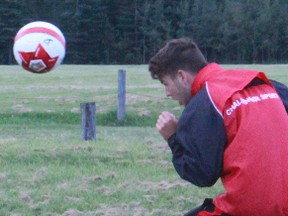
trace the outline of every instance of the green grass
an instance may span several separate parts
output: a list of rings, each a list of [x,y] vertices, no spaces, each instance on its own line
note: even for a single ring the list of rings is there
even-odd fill
[[[203,198],[215,196],[223,191],[220,181],[211,188],[198,188],[185,182],[178,177],[171,163],[171,153],[164,140],[159,136],[154,127],[156,119],[162,110],[167,110],[179,115],[182,109],[177,103],[165,98],[164,90],[159,82],[151,79],[146,65],[134,66],[125,66],[62,65],[57,69],[47,74],[38,75],[23,71],[17,66],[0,66],[0,98],[1,102],[0,121],[0,215],[122,215],[148,215],[159,216],[180,215],[202,202]],[[80,105],[84,102],[96,102],[96,134],[97,138],[93,141],[82,141],[81,136],[81,126]],[[127,81],[127,115],[124,121],[117,121],[117,69],[125,69]],[[286,73],[288,66],[284,65],[248,65],[251,67],[266,71],[271,77],[287,84],[288,80]],[[225,65],[225,67],[241,67],[238,65]]]

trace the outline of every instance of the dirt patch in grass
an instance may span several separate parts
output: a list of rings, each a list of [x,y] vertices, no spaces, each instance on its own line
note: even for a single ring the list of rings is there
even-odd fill
[[[102,205],[96,210],[95,215],[104,216],[121,216],[125,215],[130,216],[146,216],[150,215],[148,210],[143,207],[140,202],[129,202],[131,203],[121,205],[116,207],[111,207],[107,205]]]
[[[187,187],[187,184],[180,182],[171,183],[167,181],[154,182],[148,181],[144,181],[140,183],[139,182],[140,186],[139,188],[141,188],[145,191],[154,190],[164,190],[175,189],[183,187]]]
[[[104,181],[108,179],[116,178],[117,174],[115,173],[109,173],[103,176],[96,176],[84,177],[79,180],[80,181],[72,182],[66,182],[62,183],[57,186],[57,189],[62,190],[60,189],[64,190],[66,189],[78,187],[82,189],[83,190],[88,190],[90,185],[94,185],[95,183]],[[107,193],[107,191],[104,192]]]
[[[32,109],[25,107],[24,104],[17,104],[13,106],[12,109],[16,112],[22,113],[27,112],[32,112]]]
[[[13,137],[9,137],[11,138],[0,138],[0,145],[4,144],[8,144],[8,143],[16,141],[17,139]]]

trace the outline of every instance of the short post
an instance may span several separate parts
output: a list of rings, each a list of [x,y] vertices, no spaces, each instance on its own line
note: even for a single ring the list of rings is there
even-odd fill
[[[126,71],[121,69],[119,70],[118,71],[118,104],[117,119],[119,120],[123,120],[125,117],[125,107],[126,89]]]
[[[90,102],[88,103],[81,103],[80,108],[81,106],[82,124],[81,122],[82,134],[82,139],[85,140],[95,140],[96,138],[96,119],[95,121],[96,106],[95,102]]]

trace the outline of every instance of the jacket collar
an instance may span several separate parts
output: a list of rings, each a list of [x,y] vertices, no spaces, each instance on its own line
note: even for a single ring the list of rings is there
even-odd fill
[[[191,93],[192,96],[194,96],[200,89],[204,87],[205,83],[212,77],[216,75],[214,74],[220,72],[224,70],[221,66],[216,63],[210,63],[198,72],[192,84]]]

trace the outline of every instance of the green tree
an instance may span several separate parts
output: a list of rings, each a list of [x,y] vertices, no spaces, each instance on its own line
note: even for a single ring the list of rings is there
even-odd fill
[[[0,51],[1,49],[0,56],[0,62],[3,64],[11,64],[13,60],[13,52],[12,54],[13,44],[14,38],[21,25],[20,22],[21,22],[22,12],[21,10],[22,4],[18,2],[20,1],[2,0],[0,10]]]
[[[141,9],[141,14],[142,14],[140,18],[143,25],[140,29],[142,39],[143,49],[145,49],[145,59],[147,59],[159,49],[163,44],[163,42],[171,38],[170,33],[170,21],[165,15],[165,8],[164,1],[160,0],[155,0],[152,5],[149,1],[146,1]]]
[[[221,63],[268,63],[287,62],[288,52],[288,19],[286,15],[288,8],[288,0],[209,0],[205,1],[197,0],[125,0],[121,1],[115,0],[67,0],[63,1],[53,0],[25,0],[21,1],[13,0],[2,0],[0,10],[0,63],[7,64],[13,62],[12,53],[13,38],[19,29],[29,22],[40,20],[53,23],[61,29],[66,39],[67,45],[67,50],[64,63],[84,64],[105,64],[118,63],[127,64],[146,63],[149,59],[163,44],[168,39],[186,36],[191,37],[197,42],[209,61],[217,61]]]

